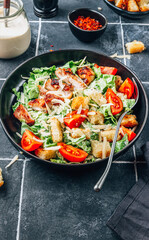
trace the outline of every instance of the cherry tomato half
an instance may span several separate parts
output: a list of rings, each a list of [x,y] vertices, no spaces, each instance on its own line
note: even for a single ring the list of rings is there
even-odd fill
[[[70,145],[68,145],[62,142],[63,143],[58,143],[57,145],[61,147],[59,150],[60,154],[67,160],[71,162],[83,162],[86,158],[89,155],[86,152],[78,148],[76,148]]]
[[[129,142],[133,140],[136,136],[136,133],[135,133],[131,130],[127,128],[126,128],[123,126],[121,126],[122,133],[124,133],[123,137],[126,133],[128,136],[128,140]]]
[[[117,69],[113,67],[102,66],[96,65],[98,64],[94,64],[94,67],[99,68],[100,67],[101,73],[104,74],[115,75],[117,73]]]
[[[123,104],[120,98],[114,93],[112,89],[108,88],[106,94],[106,98],[108,102],[108,103],[112,103],[114,105],[111,105],[111,111],[113,115],[115,115],[119,113],[123,110]]]
[[[123,82],[118,91],[127,95],[127,97],[129,100],[132,96],[134,92],[134,85],[131,79],[129,78],[125,78],[127,79]]]
[[[82,123],[83,122],[84,122],[86,118],[85,115],[86,117],[87,116],[88,110],[81,110],[81,113],[79,114],[77,114],[77,111],[72,111],[74,112],[69,113],[64,117],[64,121],[65,125],[69,127],[70,129],[74,128],[78,128]],[[83,114],[84,116],[82,116]]]
[[[42,145],[42,142],[39,142],[40,138],[38,137],[30,131],[26,129],[24,133],[23,134],[21,141],[21,145],[24,150],[29,151],[33,151],[38,148]]]

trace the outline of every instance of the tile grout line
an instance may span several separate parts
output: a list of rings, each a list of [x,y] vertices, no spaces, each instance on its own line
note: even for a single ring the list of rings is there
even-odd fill
[[[116,160],[111,163],[115,164],[134,164],[134,161],[116,161]],[[147,163],[144,161],[138,161],[135,163],[139,164],[139,163],[143,164]]]
[[[135,145],[133,145],[133,149],[134,159],[134,166],[135,174],[136,182],[138,182],[138,174],[137,167],[137,163],[136,150]]]
[[[108,24],[109,24],[113,25],[111,24],[116,25],[136,25],[140,26],[138,25],[143,26],[149,26],[149,23],[135,23],[137,22],[133,23],[129,23],[115,22],[117,23],[112,22],[108,22]],[[43,20],[43,22],[41,19],[41,23],[53,23],[66,24],[69,22],[65,21],[52,21],[48,20],[50,21],[46,20],[48,21]],[[31,23],[39,23],[39,21],[33,20],[28,21]]]
[[[121,16],[120,15],[120,20],[121,34],[122,42],[123,54],[125,57],[125,53],[124,40],[124,36],[122,24],[121,20]],[[126,66],[126,58],[124,58],[124,63]]]
[[[37,39],[36,46],[35,56],[39,55],[38,54],[39,43],[41,30],[41,18],[39,18],[39,22],[38,33]]]
[[[20,234],[20,230],[21,216],[22,202],[23,198],[23,194],[24,180],[25,174],[26,160],[25,160],[23,164],[22,176],[21,185],[20,198],[19,205],[18,220],[17,229],[16,240],[19,240]]]

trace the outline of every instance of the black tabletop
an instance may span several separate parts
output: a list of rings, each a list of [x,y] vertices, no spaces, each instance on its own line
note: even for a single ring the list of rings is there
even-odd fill
[[[3,174],[5,182],[4,186],[0,190],[0,239],[7,240],[83,240],[118,240],[119,238],[106,226],[106,222],[113,212],[118,204],[123,198],[129,190],[146,170],[146,165],[143,159],[140,148],[148,139],[148,133],[149,121],[148,121],[140,137],[132,148],[126,153],[113,162],[110,172],[102,190],[98,193],[93,190],[94,185],[101,175],[105,167],[105,162],[97,167],[73,172],[69,170],[59,169],[54,169],[49,166],[31,159],[26,158],[15,149],[6,136],[0,125],[0,166],[3,170]],[[143,41],[146,47],[145,51],[139,54],[133,54],[130,59],[122,59],[121,61],[133,70],[138,76],[142,82],[149,96],[149,70],[148,65],[149,57],[149,43],[148,39],[149,25],[149,16],[141,20],[131,20],[120,17],[105,5],[104,1],[86,0],[59,0],[59,11],[56,17],[49,19],[38,19],[33,12],[31,0],[24,0],[24,7],[31,25],[32,37],[31,44],[26,53],[16,59],[8,60],[0,60],[0,87],[3,83],[10,72],[22,62],[31,57],[52,50],[79,48],[77,49],[87,49],[111,55],[116,52],[120,55],[126,53],[125,43],[135,40],[139,40]],[[102,8],[101,12],[106,15],[108,22],[108,26],[104,34],[99,39],[94,42],[89,44],[81,42],[74,37],[70,31],[67,20],[67,15],[69,11],[81,7],[88,7],[98,11],[98,7]],[[19,160],[6,170],[5,167],[17,153],[19,156]]]

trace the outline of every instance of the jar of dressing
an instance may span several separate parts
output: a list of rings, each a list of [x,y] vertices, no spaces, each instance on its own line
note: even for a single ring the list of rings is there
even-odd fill
[[[30,44],[31,39],[31,35],[30,26],[23,8],[23,4],[21,0],[11,0],[10,3],[10,9],[9,16],[5,17],[4,16],[3,5],[3,1],[0,0],[0,58],[4,59],[8,59],[16,57],[24,53],[28,48]]]

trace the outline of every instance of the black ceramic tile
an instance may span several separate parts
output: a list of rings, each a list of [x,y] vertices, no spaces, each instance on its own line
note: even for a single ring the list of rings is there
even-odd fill
[[[104,33],[100,38],[95,41],[91,43],[86,43],[82,42],[75,38],[73,34],[71,32],[67,23],[66,24],[48,23],[43,23],[41,28],[41,32],[39,46],[39,53],[43,53],[49,51],[49,50],[70,49],[83,49],[92,50],[96,52],[100,52],[104,53],[108,55],[115,54],[113,53],[118,52],[118,54],[122,54],[122,44],[120,26],[111,24],[109,25]],[[52,48],[51,45],[55,45]]]
[[[141,24],[139,23],[143,24],[141,23],[146,24],[147,23],[148,25],[149,21],[149,14],[144,17],[139,19],[133,19],[121,17],[121,18],[122,23],[133,23],[134,25],[137,24]]]
[[[24,0],[23,0],[24,8],[25,11],[29,21],[38,21],[39,19],[40,18],[36,17],[35,13],[34,15],[33,6],[33,0],[26,0],[28,1]]]
[[[0,159],[0,166],[3,170],[4,184],[0,189],[0,239],[10,240],[15,240],[16,238],[17,227],[18,221],[19,204],[20,196],[21,183],[22,173],[22,168],[23,162],[17,162],[9,168],[6,171],[5,166],[10,162],[8,161],[1,161]]]
[[[106,5],[102,0],[98,1],[92,0],[79,0],[71,1],[63,0],[59,0],[58,4],[59,8],[57,16],[56,16],[52,18],[46,20],[54,21],[67,21],[67,17],[68,13],[74,10],[74,9],[83,8],[89,8],[98,11],[98,7],[100,7],[103,9],[99,11],[106,16],[109,23],[110,22],[114,22],[112,23],[119,22],[119,16],[106,6]],[[45,19],[43,19],[44,20],[45,22]]]
[[[106,225],[108,219],[118,204],[135,182],[134,171],[133,164],[129,165],[130,164],[123,165],[113,164],[109,175],[101,192],[94,192],[93,187],[103,171],[103,164],[95,170],[92,169],[84,171],[75,171],[75,172],[60,170],[52,170],[47,166],[34,161],[26,163],[24,188],[21,218],[21,229],[20,240],[35,239],[42,239],[46,240],[51,239],[63,240],[64,239],[74,240],[81,239],[79,240],[87,239],[94,240],[98,239],[102,240],[119,240]]]
[[[137,26],[128,25],[127,26],[123,26],[124,34],[124,40],[125,44],[134,40],[142,41],[144,44],[146,48],[146,50],[141,53],[131,54],[131,58],[129,61],[127,58],[127,66],[134,70],[136,74],[137,74],[141,81],[148,81],[149,70],[148,67],[148,63],[149,57],[148,59],[149,53],[149,45],[148,38],[149,26],[143,26],[135,25]],[[126,51],[127,53],[127,50]]]
[[[22,55],[18,57],[13,59],[5,60],[0,59],[0,76],[1,78],[5,78],[20,64],[31,57],[33,57],[35,54],[36,48],[36,44],[38,32],[38,23],[30,23],[31,27],[31,31],[32,37],[30,46],[26,52]]]

